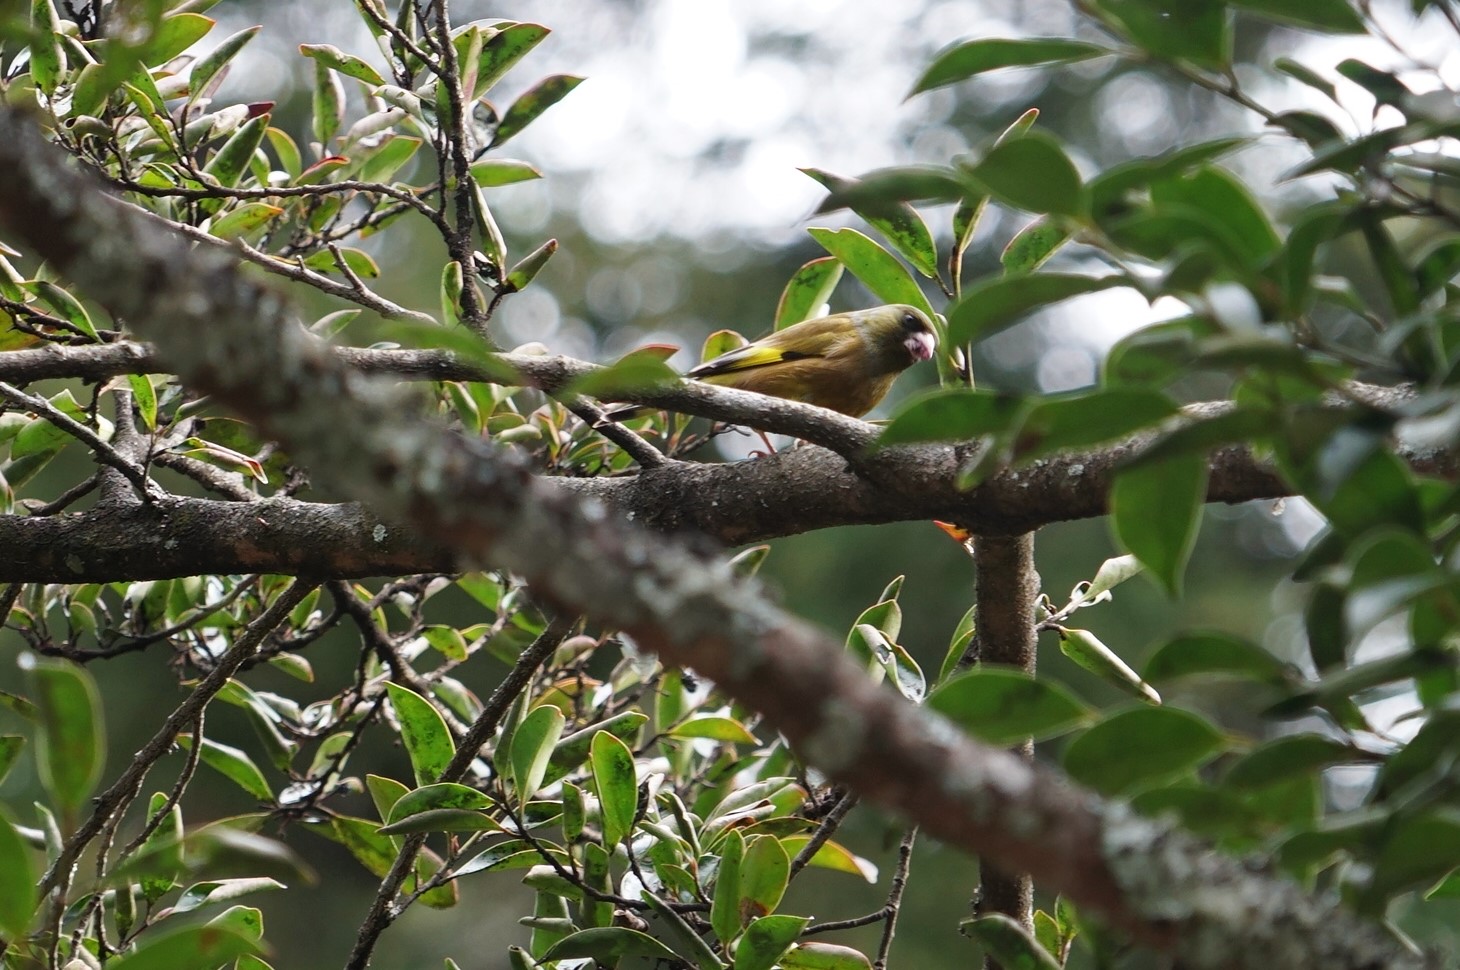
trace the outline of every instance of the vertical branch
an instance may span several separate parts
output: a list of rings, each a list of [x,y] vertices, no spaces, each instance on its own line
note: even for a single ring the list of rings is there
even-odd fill
[[[467,146],[468,107],[462,88],[456,49],[451,39],[449,5],[447,0],[433,0],[436,34],[442,68],[438,82],[446,87],[450,108],[444,132],[445,147],[449,154],[450,179],[442,179],[443,198],[448,185],[454,185],[454,230],[446,240],[452,259],[460,264],[463,278],[460,300],[461,319],[469,328],[485,337],[485,321],[474,280],[476,273],[473,239],[474,204]]]
[[[978,661],[1014,666],[1032,675],[1035,671],[1037,637],[1034,613],[1040,585],[1034,562],[1034,533],[1010,537],[976,537],[972,543],[977,587],[976,620]],[[981,877],[974,915],[1005,914],[1032,932],[1033,885],[1029,875],[1005,873],[981,858]],[[1033,740],[1026,740],[1013,750],[1027,760],[1033,761]]]

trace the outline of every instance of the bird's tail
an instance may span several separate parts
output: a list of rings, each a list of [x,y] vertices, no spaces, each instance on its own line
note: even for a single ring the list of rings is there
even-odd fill
[[[605,420],[616,423],[630,420],[648,413],[651,409],[642,405],[622,405],[608,409],[605,413]]]

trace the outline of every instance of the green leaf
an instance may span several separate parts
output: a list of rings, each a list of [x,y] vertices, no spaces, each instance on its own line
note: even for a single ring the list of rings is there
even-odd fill
[[[994,197],[1014,207],[1037,213],[1053,213],[1079,219],[1085,215],[1089,207],[1088,195],[1076,169],[1056,139],[1040,131],[1032,132],[997,143],[968,172]]]
[[[35,885],[36,876],[30,849],[9,820],[0,814],[0,933],[13,942],[23,939],[37,904]]]
[[[29,51],[30,55],[29,70],[36,87],[48,95],[53,94],[65,68],[65,54],[60,39],[62,35],[58,15],[52,0],[32,0],[31,6]]]
[[[359,179],[369,182],[389,182],[412,159],[423,142],[421,138],[398,135],[387,138],[360,166]]]
[[[490,808],[493,803],[491,798],[476,789],[456,783],[438,783],[426,785],[403,793],[390,804],[387,814],[381,815],[387,822],[394,823],[424,812],[446,809],[480,811]]]
[[[1121,546],[1138,558],[1172,598],[1179,597],[1185,568],[1194,548],[1206,495],[1208,468],[1204,454],[1174,456],[1119,472],[1110,491],[1111,526]]]
[[[1061,734],[1086,721],[1093,713],[1063,687],[1047,679],[1037,679],[1019,669],[983,665],[953,677],[928,696],[927,707],[947,717],[966,731],[991,744],[1005,746],[1016,744],[1027,738],[1041,740]]]
[[[212,222],[209,227],[209,232],[216,237],[229,240],[243,238],[263,228],[284,212],[283,208],[267,203],[255,201],[244,203],[232,209]]]
[[[0,735],[0,783],[4,780],[15,763],[24,747],[26,737],[19,735],[7,735]]]
[[[1027,411],[1019,427],[1014,445],[1016,454],[1021,461],[1027,461],[1063,450],[1078,450],[1123,437],[1156,424],[1177,413],[1177,407],[1166,395],[1150,389],[1115,387],[1077,391],[1038,399]]]
[[[708,738],[728,743],[743,744],[756,744],[759,740],[741,722],[731,717],[706,715],[693,717],[674,726],[668,733],[670,737],[681,738]]]
[[[299,44],[299,52],[328,68],[371,85],[378,86],[385,84],[386,80],[370,65],[359,57],[344,52],[333,46],[325,44]]]
[[[287,888],[285,883],[271,877],[243,877],[239,878],[206,881],[194,884],[182,893],[173,908],[173,912],[179,913],[192,911],[207,906],[219,904],[262,891],[281,890]]]
[[[209,32],[216,23],[213,19],[194,12],[182,12],[163,17],[149,39],[137,54],[143,64],[152,67],[164,64],[185,51]]]
[[[878,440],[878,446],[931,441],[966,441],[988,434],[998,434],[1010,428],[1015,419],[1028,404],[1025,399],[1002,392],[961,388],[948,388],[927,392],[912,399],[898,409]]]
[[[984,339],[1011,326],[1027,314],[1041,307],[1085,294],[1131,284],[1124,275],[1099,277],[1047,273],[1013,277],[990,277],[965,290],[964,295],[948,312],[948,341],[953,344],[962,344]]]
[[[1365,29],[1362,19],[1346,0],[1231,0],[1232,6],[1248,11],[1257,16],[1280,23],[1286,23],[1330,33],[1363,33]]]
[[[570,393],[611,400],[625,395],[670,386],[681,379],[664,361],[657,352],[632,352],[611,365],[595,370],[571,382],[565,390]]]
[[[201,760],[234,782],[247,792],[262,801],[273,802],[273,793],[267,781],[254,761],[242,750],[203,737],[200,755]],[[193,735],[178,735],[178,744],[186,750],[192,750]]]
[[[1289,782],[1296,777],[1315,774],[1325,768],[1338,764],[1366,763],[1375,760],[1373,756],[1331,738],[1307,733],[1281,737],[1260,745],[1237,760],[1223,776],[1223,786],[1241,789],[1257,789]]]
[[[86,310],[76,297],[63,288],[45,280],[38,280],[31,286],[37,296],[51,307],[55,312],[96,342],[100,342],[100,337]],[[68,414],[84,423],[89,423],[84,411],[78,407],[74,412],[68,410]],[[75,400],[68,395],[61,400]]]
[[[613,965],[625,958],[642,958],[674,964],[680,962],[678,956],[662,943],[647,934],[625,927],[610,926],[586,929],[570,935],[553,945],[540,958],[541,964],[570,959],[591,959],[607,965]]]
[[[429,701],[409,689],[394,683],[387,683],[387,692],[399,722],[402,741],[409,755],[417,785],[426,785],[436,782],[455,754],[455,745],[441,715]]]
[[[719,846],[719,863],[710,914],[712,928],[722,944],[727,944],[738,935],[743,924],[739,903],[741,868],[745,850],[744,838],[737,830],[730,830]]]
[[[785,915],[772,915],[753,920],[747,927],[735,950],[733,970],[770,970],[800,935],[801,931],[810,922],[810,918]]]
[[[231,135],[206,164],[203,171],[217,181],[220,186],[235,187],[243,174],[247,171],[256,151],[262,142],[265,132],[269,125],[270,115],[266,113],[250,119]]]
[[[740,869],[740,880],[737,907],[741,923],[773,913],[783,897],[789,881],[790,859],[778,839],[768,834],[748,838]]]
[[[489,158],[473,163],[470,167],[471,176],[481,187],[496,187],[541,178],[541,171],[528,162],[518,160]]]
[[[489,147],[498,147],[520,132],[545,111],[568,95],[584,78],[572,75],[552,75],[539,82],[519,97],[509,108],[496,129]]]
[[[1011,276],[1027,275],[1040,267],[1066,242],[1073,237],[1073,230],[1059,221],[1045,217],[1030,223],[1018,232],[1001,253],[1000,261],[1006,275]]]
[[[784,970],[871,970],[871,962],[865,954],[853,948],[835,944],[805,942],[798,944],[780,958],[780,964]]]
[[[1396,816],[1384,831],[1384,841],[1378,850],[1371,881],[1360,896],[1362,909],[1375,914],[1381,911],[1391,898],[1403,891],[1427,885],[1454,869],[1460,854],[1460,812],[1452,808],[1441,808],[1418,816]]]
[[[315,80],[312,103],[314,138],[323,146],[327,146],[343,121],[345,93],[337,75],[322,61],[315,60]],[[306,170],[301,177],[308,175],[311,170]],[[315,166],[330,160],[326,158]]]
[[[988,38],[957,43],[938,53],[915,85],[909,96],[966,79],[990,71],[1004,68],[1076,62],[1113,53],[1107,48],[1075,40],[1058,38],[1004,39]]]
[[[775,329],[779,330],[812,318],[828,301],[843,273],[843,264],[835,257],[822,257],[811,260],[800,267],[787,283],[780,297],[775,318]]]
[[[594,786],[599,799],[603,825],[603,845],[613,847],[622,841],[632,829],[637,810],[638,788],[633,756],[626,744],[606,731],[598,731],[593,737],[590,756]]]
[[[1103,12],[1107,21],[1119,26],[1128,37],[1150,54],[1161,59],[1188,60],[1207,68],[1221,68],[1231,61],[1232,33],[1230,18],[1226,5],[1222,0],[1099,0],[1094,6],[1097,12]]]
[[[380,267],[370,255],[362,250],[351,247],[336,247],[338,254],[328,249],[317,252],[305,259],[305,264],[308,268],[327,273],[338,273],[343,275],[344,270],[340,266],[341,261],[355,275],[368,279],[378,278],[381,274]]]
[[[486,38],[482,46],[476,82],[470,96],[471,101],[481,97],[514,65],[550,33],[549,28],[533,23],[517,23],[504,27]]]
[[[992,914],[960,922],[960,930],[979,943],[1000,966],[1014,970],[1060,970],[1060,963],[1052,956],[1016,921],[1002,914]]]
[[[1150,680],[1161,681],[1196,675],[1222,674],[1279,684],[1288,678],[1288,668],[1284,663],[1260,646],[1230,634],[1213,632],[1179,635],[1159,648],[1145,664],[1145,676]]]
[[[155,935],[148,933],[136,950],[108,961],[108,970],[177,970],[184,967],[215,967],[241,956],[258,952],[260,947],[254,939],[229,926],[202,925]]]
[[[198,60],[194,65],[189,76],[189,102],[193,103],[204,94],[210,82],[224,70],[230,62],[255,35],[261,30],[261,26],[253,26],[236,32],[224,40],[211,52]]]
[[[530,712],[518,727],[512,738],[509,756],[514,787],[520,804],[525,804],[541,785],[555,746],[561,736],[566,719],[559,709],[551,705],[541,705]]]
[[[69,819],[87,801],[101,777],[106,750],[101,701],[94,681],[88,670],[68,662],[38,659],[30,671],[31,698],[35,704],[39,719],[37,758],[41,783]]]
[[[853,273],[875,296],[889,304],[901,303],[911,305],[921,310],[931,318],[935,315],[930,304],[906,268],[893,256],[867,236],[851,228],[833,229],[815,227],[807,229],[809,234]]]
[[[554,238],[546,241],[510,269],[503,281],[503,292],[517,292],[527,286],[543,268],[558,248],[558,241]]]
[[[881,234],[922,275],[931,278],[937,276],[937,253],[931,234],[921,217],[910,205],[897,199],[870,197],[860,194],[855,202],[849,203],[852,209]],[[861,186],[858,180],[844,178],[817,168],[802,168],[801,171],[827,188],[836,198]]]
[[[1153,182],[1151,188],[1152,208],[1159,214],[1162,209],[1186,207],[1199,213],[1212,224],[1218,226],[1233,243],[1245,266],[1255,267],[1267,260],[1280,246],[1277,233],[1249,190],[1241,181],[1223,170],[1212,166],[1205,166],[1195,170]]]
[[[1158,693],[1147,683],[1121,658],[1088,630],[1062,627],[1059,631],[1061,652],[1077,664],[1119,689],[1153,703],[1159,704],[1161,699]]]
[[[1204,763],[1225,747],[1224,738],[1218,730],[1198,715],[1173,708],[1143,706],[1116,713],[1073,740],[1065,751],[1064,766],[1075,780],[1109,796],[1126,795],[1143,786],[1182,775]]]

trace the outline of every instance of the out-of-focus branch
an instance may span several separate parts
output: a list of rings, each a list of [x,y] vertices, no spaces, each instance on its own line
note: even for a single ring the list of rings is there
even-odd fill
[[[299,330],[282,300],[239,275],[223,253],[189,249],[151,219],[101,198],[93,183],[69,170],[32,127],[0,108],[0,219],[90,296],[158,343],[176,373],[284,442],[329,484],[477,559],[524,576],[540,597],[623,630],[670,662],[692,667],[765,716],[810,763],[950,844],[988,856],[1007,869],[1030,872],[1040,882],[1191,967],[1419,967],[1423,963],[1376,927],[1345,913],[1334,898],[1320,897],[1074,787],[1057,774],[980,743],[872,681],[826,634],[771,605],[762,588],[716,556],[617,519],[599,502],[537,480],[519,457],[411,417],[396,389],[364,378]]]

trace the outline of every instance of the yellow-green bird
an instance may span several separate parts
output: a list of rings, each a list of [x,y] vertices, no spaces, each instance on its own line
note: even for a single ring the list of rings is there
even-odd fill
[[[932,358],[936,344],[934,327],[924,312],[910,305],[894,304],[830,315],[798,323],[696,366],[685,376],[718,385],[742,389],[816,405],[858,418],[880,403],[899,374],[914,363]],[[624,420],[646,410],[636,405],[610,411],[611,420]]]

